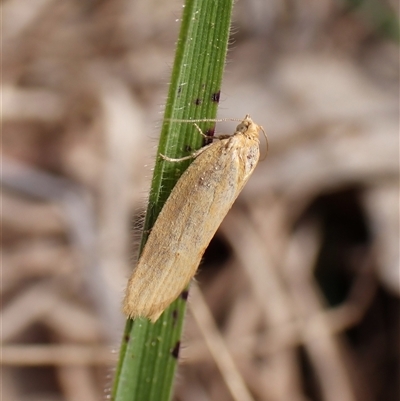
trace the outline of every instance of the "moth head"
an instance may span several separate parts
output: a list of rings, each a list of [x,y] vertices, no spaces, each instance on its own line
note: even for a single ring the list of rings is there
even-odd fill
[[[245,117],[237,127],[235,133],[243,133],[247,132],[248,129],[251,124],[253,124],[253,122],[250,116],[251,115],[246,115]]]

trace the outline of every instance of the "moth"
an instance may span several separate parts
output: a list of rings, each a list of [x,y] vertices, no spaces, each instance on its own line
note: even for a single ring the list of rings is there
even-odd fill
[[[153,227],[137,264],[128,282],[122,310],[130,318],[145,317],[155,322],[166,308],[178,297],[194,276],[199,265],[204,252],[221,223],[256,167],[260,154],[259,132],[262,131],[266,137],[265,130],[246,115],[231,136],[222,136],[214,142],[202,148],[189,157],[194,157],[194,161],[181,176],[163,207]],[[176,162],[189,158],[173,159],[163,156],[167,161]],[[192,122],[211,120],[188,120]]]

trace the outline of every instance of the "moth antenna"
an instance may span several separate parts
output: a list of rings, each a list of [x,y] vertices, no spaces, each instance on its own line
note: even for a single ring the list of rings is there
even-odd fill
[[[268,137],[263,127],[261,126],[259,126],[260,130],[262,131],[264,136],[266,140],[266,151],[265,156],[260,160],[263,161],[266,159],[269,149],[269,144]]]
[[[222,122],[229,121],[240,122],[244,120],[242,119],[227,118],[219,119],[180,119],[166,118],[165,121],[176,122],[194,123],[201,122]]]

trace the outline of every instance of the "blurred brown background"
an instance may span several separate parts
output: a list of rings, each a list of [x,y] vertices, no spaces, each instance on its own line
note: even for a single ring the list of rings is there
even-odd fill
[[[398,1],[278,0],[239,0],[235,6],[231,42],[221,96],[219,117],[241,118],[247,113],[269,133],[269,155],[259,166],[214,239],[197,276],[199,288],[192,289],[176,387],[175,401],[242,401],[239,394],[231,394],[225,382],[228,370],[235,369],[238,388],[247,388],[255,401],[392,401],[399,400],[399,52],[396,29]],[[181,2],[145,0],[3,0],[2,7],[2,325],[2,400],[7,401],[94,401],[107,397],[124,322],[120,307],[124,286],[134,264],[134,254],[152,172],[158,132],[179,26]],[[221,342],[234,359],[235,367],[225,366],[220,354],[209,350]],[[218,125],[218,131],[233,132],[236,123]],[[206,319],[210,310],[215,320]]]

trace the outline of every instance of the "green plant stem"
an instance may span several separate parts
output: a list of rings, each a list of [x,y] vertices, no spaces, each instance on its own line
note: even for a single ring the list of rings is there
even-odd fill
[[[170,119],[210,119],[215,118],[218,106],[220,90],[228,43],[233,0],[187,0],[185,4],[172,74],[157,155],[162,154],[175,158],[186,156],[202,146],[203,139],[193,125],[173,122]],[[113,401],[170,401],[173,387],[173,381],[179,353],[180,341],[188,294],[186,289],[178,299],[169,306],[154,325],[144,318],[127,321],[121,345],[119,361],[116,372],[111,397]],[[148,234],[173,187],[190,162],[171,163],[157,156],[141,245],[141,250],[147,239]],[[214,123],[209,122],[200,124],[203,131],[209,135],[214,133]]]

